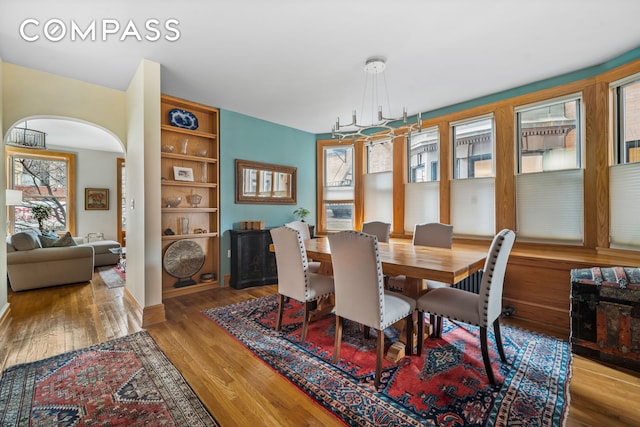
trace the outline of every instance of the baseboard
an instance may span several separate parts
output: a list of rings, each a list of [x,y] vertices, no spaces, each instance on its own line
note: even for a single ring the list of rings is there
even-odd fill
[[[166,321],[165,307],[164,304],[159,304],[154,306],[144,307],[143,312],[143,316],[142,327],[145,328],[151,325],[159,323]]]
[[[10,310],[11,312],[10,304],[8,303],[3,307],[2,308],[0,314],[0,330],[1,332],[4,328],[5,324],[8,320],[10,316]]]

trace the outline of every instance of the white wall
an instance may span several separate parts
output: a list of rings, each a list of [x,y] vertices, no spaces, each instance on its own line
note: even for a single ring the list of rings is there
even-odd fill
[[[6,244],[0,244],[0,319],[8,308],[7,285],[6,258]],[[2,201],[0,211],[0,224],[6,224],[5,193],[3,190],[0,194],[0,200]],[[3,160],[0,164],[0,189],[6,188],[6,168],[5,163]],[[3,91],[0,89],[0,130],[3,129]],[[0,57],[0,88],[3,88],[3,63]],[[3,242],[6,238],[6,227],[0,227],[3,231],[0,232],[0,237]]]
[[[160,65],[144,59],[140,64],[126,92],[126,114],[128,134],[126,179],[127,185],[127,282],[135,285],[129,289],[144,308],[162,304],[161,216],[159,207],[161,206],[160,189],[160,110]],[[135,257],[138,261],[132,262]]]
[[[76,158],[76,230],[75,235],[86,237],[89,232],[102,232],[107,240],[117,240],[117,221],[119,213],[117,207],[117,170],[116,158],[124,157],[124,153],[119,153],[91,150],[75,150]],[[109,210],[85,210],[85,188],[109,188]],[[57,151],[70,151],[64,147],[47,146],[51,149]]]

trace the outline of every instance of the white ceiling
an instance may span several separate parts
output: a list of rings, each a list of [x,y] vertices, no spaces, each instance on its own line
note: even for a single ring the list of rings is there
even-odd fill
[[[0,56],[4,61],[125,91],[141,59],[145,58],[162,64],[162,92],[314,133],[329,133],[337,115],[347,123],[354,108],[360,110],[364,87],[363,63],[371,55],[382,55],[388,58],[386,76],[393,115],[399,115],[403,106],[413,115],[602,63],[640,46],[640,0],[547,0],[527,1],[505,0],[397,0],[393,2],[377,0],[182,0],[111,0],[97,1],[75,0],[0,0]],[[99,28],[104,19],[115,19],[124,27],[130,19],[143,36],[150,34],[143,28],[147,19],[178,19],[179,41],[118,40],[124,29],[102,41],[102,30],[97,31],[98,40],[71,41],[68,36],[56,43],[42,37],[44,24],[52,18],[62,19],[68,29],[74,21],[83,30],[95,19]],[[40,27],[27,27],[29,35],[40,34],[40,41],[26,42],[19,35],[20,24],[30,17],[40,20]]]

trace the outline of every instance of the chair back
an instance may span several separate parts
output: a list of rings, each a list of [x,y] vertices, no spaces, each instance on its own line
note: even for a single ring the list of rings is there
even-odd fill
[[[287,223],[284,225],[286,226],[297,231],[301,234],[303,241],[311,239],[308,223],[301,221],[295,221]]]
[[[413,242],[414,245],[444,248],[452,248],[453,225],[438,223],[427,223],[425,224],[416,224],[414,229]]]
[[[270,231],[275,250],[278,280],[278,292],[283,295],[293,298],[299,301],[306,301],[309,284],[308,261],[303,239],[298,231],[287,227],[283,226],[278,228],[272,229]]]
[[[378,238],[378,242],[388,242],[390,236],[391,224],[379,221],[371,221],[363,223],[362,228],[362,232],[367,234],[374,235]]]
[[[503,229],[494,238],[491,245],[485,262],[479,295],[479,305],[478,307],[481,326],[487,326],[495,321],[502,312],[502,298],[504,278],[508,259],[515,240],[515,233],[507,229]]]
[[[328,236],[331,252],[335,289],[335,314],[376,329],[381,329],[382,315],[384,311],[384,281],[376,236],[354,231],[344,231],[339,233]]]

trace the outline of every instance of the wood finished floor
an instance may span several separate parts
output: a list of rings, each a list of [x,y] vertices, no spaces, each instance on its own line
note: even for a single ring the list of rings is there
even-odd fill
[[[202,310],[276,293],[275,285],[238,291],[225,288],[165,300],[167,321],[146,328],[165,353],[180,371],[206,406],[223,426],[324,426],[343,425],[327,411],[315,404],[294,386],[254,356],[237,341],[201,314]],[[140,330],[140,314],[122,288],[108,290],[97,274],[92,282],[16,293],[9,291],[10,315],[0,327],[0,367],[4,369],[13,364],[32,361],[80,348],[132,333]],[[567,426],[639,426],[640,420],[640,373],[614,369],[574,355],[570,410]]]

